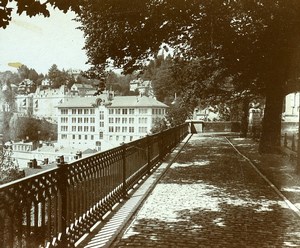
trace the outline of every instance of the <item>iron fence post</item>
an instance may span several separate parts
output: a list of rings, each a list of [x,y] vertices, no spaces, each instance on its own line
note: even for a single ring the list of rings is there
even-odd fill
[[[148,135],[146,136],[147,148],[147,173],[150,174],[151,168],[151,155],[150,140],[150,136]]]
[[[128,198],[127,190],[126,177],[126,148],[127,150],[126,145],[125,143],[122,143],[122,168],[123,166],[122,175],[122,183],[123,199]]]
[[[60,236],[58,247],[65,248],[65,247],[69,247],[67,240],[66,230],[67,224],[67,166],[64,161],[64,157],[60,156],[57,160],[58,164],[57,165],[59,169],[58,181],[59,193],[60,191],[59,200],[60,205],[58,206],[60,215],[58,221],[59,219],[59,226],[61,233],[61,238]]]

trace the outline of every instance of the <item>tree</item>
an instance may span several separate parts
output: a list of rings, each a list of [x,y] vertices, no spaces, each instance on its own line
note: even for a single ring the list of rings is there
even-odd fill
[[[19,14],[25,13],[27,15],[31,17],[33,16],[42,14],[46,17],[50,16],[49,8],[51,7],[57,8],[61,10],[65,13],[69,10],[75,11],[76,13],[80,11],[80,6],[85,1],[77,0],[68,0],[64,1],[54,0],[43,1],[29,0],[24,1],[24,0],[5,0],[0,2],[0,28],[6,28],[11,20],[11,15],[14,8],[16,8],[16,12]],[[17,7],[12,7],[11,2],[13,2]]]
[[[252,1],[242,0],[231,1],[191,0],[173,1],[169,0],[157,1],[141,1],[137,0],[128,2],[119,0],[111,1],[89,1],[83,6],[78,19],[81,23],[86,39],[86,49],[90,64],[94,65],[96,71],[104,68],[109,59],[114,61],[115,66],[122,67],[128,72],[142,67],[145,59],[158,53],[163,42],[174,48],[174,56],[188,60],[196,58],[205,61],[204,66],[215,63],[222,69],[222,78],[232,77],[233,92],[242,94],[245,90],[254,94],[263,94],[266,98],[266,104],[260,148],[260,152],[275,152],[280,143],[281,110],[284,96],[289,92],[299,90],[300,86],[297,80],[299,73],[299,64],[300,24],[300,2],[296,0],[286,1],[256,0]]]

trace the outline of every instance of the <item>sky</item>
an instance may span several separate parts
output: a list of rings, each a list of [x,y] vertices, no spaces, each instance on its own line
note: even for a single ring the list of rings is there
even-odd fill
[[[10,63],[20,62],[30,68],[34,69],[39,73],[46,74],[52,65],[56,64],[60,70],[64,69],[85,70],[90,67],[86,65],[87,57],[83,49],[84,41],[83,32],[77,29],[79,23],[73,20],[75,13],[69,12],[66,14],[58,10],[52,10],[49,18],[38,16],[30,18],[24,14],[20,16],[16,14],[12,15],[12,20],[6,29],[0,28],[0,71],[10,70],[16,73],[17,69],[8,65]]]

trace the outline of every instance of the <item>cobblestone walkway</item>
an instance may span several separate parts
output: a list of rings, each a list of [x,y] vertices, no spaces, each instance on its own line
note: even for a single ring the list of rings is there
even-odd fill
[[[202,137],[194,135],[180,155],[157,185],[126,229],[110,247],[240,247],[300,247],[300,220],[274,191],[257,173],[230,145],[224,137]]]

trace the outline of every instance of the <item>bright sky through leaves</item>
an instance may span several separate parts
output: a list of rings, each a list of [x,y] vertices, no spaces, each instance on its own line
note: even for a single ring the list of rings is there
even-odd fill
[[[83,49],[84,43],[83,33],[79,30],[75,28],[80,24],[72,20],[76,15],[72,12],[64,13],[58,10],[53,10],[49,19],[42,16],[38,16],[30,18],[27,16],[14,14],[12,21],[6,29],[0,29],[0,71],[5,71],[7,70],[16,71],[16,68],[8,65],[9,63],[14,64],[17,62],[24,64],[30,68],[34,69],[39,73],[47,73],[52,64],[57,64],[59,69],[79,69],[84,70],[89,68],[85,63],[88,60]]]

